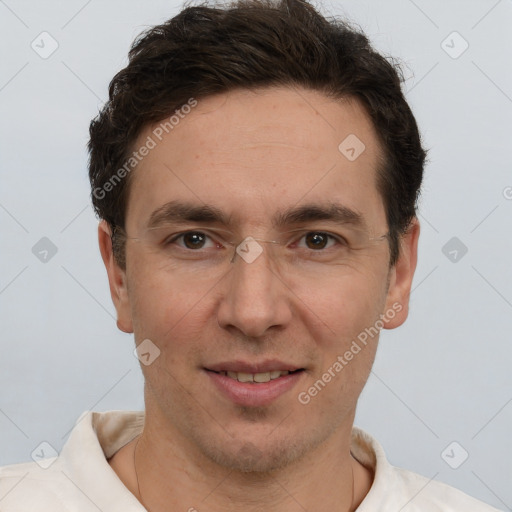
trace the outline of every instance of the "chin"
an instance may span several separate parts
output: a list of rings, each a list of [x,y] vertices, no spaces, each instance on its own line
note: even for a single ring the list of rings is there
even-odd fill
[[[224,451],[217,445],[216,447],[210,446],[204,450],[204,454],[210,458],[214,463],[231,471],[247,474],[258,474],[263,475],[275,472],[286,467],[302,458],[308,452],[308,447],[303,445],[285,444],[281,443],[277,446],[265,447],[260,448],[251,442],[245,442],[238,445],[240,448],[233,450],[233,442],[230,447]]]
[[[264,475],[281,470],[311,456],[313,451],[325,442],[333,433],[333,428],[298,430],[288,422],[284,421],[280,428],[265,429],[251,429],[249,425],[229,432],[224,431],[221,440],[216,436],[193,436],[195,444],[203,454],[215,464],[228,470],[246,474],[259,474]],[[283,425],[287,424],[288,429]]]

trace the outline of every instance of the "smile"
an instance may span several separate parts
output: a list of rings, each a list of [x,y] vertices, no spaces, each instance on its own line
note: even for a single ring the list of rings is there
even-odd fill
[[[291,372],[287,370],[276,370],[274,371],[258,373],[251,373],[226,371],[218,372],[220,374],[243,383],[265,383],[278,378],[285,375],[287,375]]]
[[[289,392],[299,384],[305,372],[303,368],[295,369],[285,364],[278,365],[272,364],[250,367],[250,365],[242,365],[235,363],[204,369],[217,392],[230,402],[238,406],[255,407],[268,406],[281,397]],[[290,369],[275,369],[283,366]]]

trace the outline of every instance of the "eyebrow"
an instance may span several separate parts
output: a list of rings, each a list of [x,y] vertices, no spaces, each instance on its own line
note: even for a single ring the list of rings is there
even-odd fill
[[[229,221],[228,217],[219,209],[211,205],[204,204],[199,206],[197,205],[175,201],[171,201],[153,211],[148,221],[147,228],[152,229],[162,226],[167,223],[182,223],[189,222],[217,224],[222,224],[227,225]]]
[[[327,205],[307,204],[300,207],[294,207],[283,212],[277,213],[273,220],[273,226],[279,227],[302,224],[315,221],[328,221],[340,224],[349,224],[355,227],[366,227],[366,223],[362,214],[348,207],[336,203],[332,203]],[[230,224],[230,217],[216,206],[205,204],[199,205],[177,201],[171,201],[154,210],[151,214],[147,225],[148,229],[155,229],[167,223],[198,223],[217,224],[226,226]]]
[[[332,203],[327,205],[307,204],[298,208],[293,208],[277,215],[275,221],[275,225],[279,227],[287,225],[301,224],[314,221],[328,221],[340,224],[350,224],[356,227],[366,227],[366,223],[362,214],[348,207],[336,203]]]

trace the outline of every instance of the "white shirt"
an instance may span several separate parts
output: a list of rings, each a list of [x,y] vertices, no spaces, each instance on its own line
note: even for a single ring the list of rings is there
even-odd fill
[[[58,457],[0,468],[0,511],[5,512],[89,512],[93,511],[110,512],[144,512],[144,508],[124,485],[106,461],[119,449],[137,436],[143,428],[144,412],[111,411],[106,413],[86,412],[80,417],[69,438]],[[374,480],[369,492],[356,512],[496,512],[497,510],[447,485],[390,465],[380,444],[361,429],[353,427],[351,452],[356,459],[374,471]],[[199,505],[195,508],[200,511]]]

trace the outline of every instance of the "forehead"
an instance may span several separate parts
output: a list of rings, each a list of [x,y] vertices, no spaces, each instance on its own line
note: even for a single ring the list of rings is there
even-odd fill
[[[227,216],[260,222],[265,221],[265,216],[298,204],[336,203],[361,212],[375,222],[384,214],[382,202],[376,188],[376,173],[380,152],[373,126],[365,111],[357,101],[332,99],[317,91],[285,88],[271,88],[256,91],[240,90],[199,100],[196,107],[185,109],[168,124],[168,119],[145,128],[138,139],[136,148],[151,139],[153,147],[137,166],[131,177],[127,216],[127,225],[131,222],[141,226],[155,209],[170,201],[182,200],[188,203],[211,204],[225,211]]]

